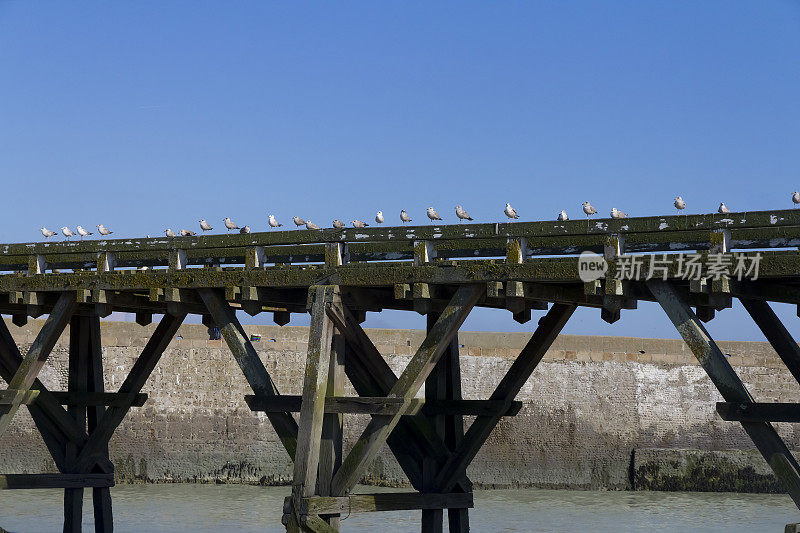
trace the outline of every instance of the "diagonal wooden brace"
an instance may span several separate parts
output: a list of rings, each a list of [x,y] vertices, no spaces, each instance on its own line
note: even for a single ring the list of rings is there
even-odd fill
[[[440,357],[476,303],[485,292],[485,284],[461,286],[443,311],[441,315],[387,396],[405,399],[407,407],[416,395]],[[331,483],[332,494],[341,495],[350,490],[361,478],[365,470],[373,460],[406,409],[401,408],[395,415],[373,417],[339,469]]]
[[[767,301],[744,298],[739,299],[752,318],[796,380],[800,383],[800,347],[788,331],[783,325]]]
[[[571,304],[554,304],[548,313],[540,319],[539,325],[528,342],[491,395],[490,400],[504,401],[509,407],[577,307]],[[493,416],[478,416],[464,436],[452,456],[438,474],[434,485],[441,492],[450,492],[459,476],[463,474],[500,420],[505,409],[501,409]]]
[[[231,351],[245,378],[256,395],[277,396],[279,392],[268,372],[261,361],[255,349],[244,331],[233,310],[220,292],[214,289],[199,289],[198,293],[203,301]],[[290,413],[271,413],[267,416],[290,457],[294,460],[297,443],[298,426]]]
[[[727,402],[754,402],[752,397],[721,351],[680,293],[666,281],[650,279],[647,283],[648,288],[666,313],[716,387]],[[741,422],[742,426],[796,504],[800,507],[800,467],[784,443],[771,424],[767,422]]]

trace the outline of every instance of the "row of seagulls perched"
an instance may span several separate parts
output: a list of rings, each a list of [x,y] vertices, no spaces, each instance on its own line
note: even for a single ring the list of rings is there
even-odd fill
[[[66,226],[61,228],[61,232],[67,240],[77,234]],[[81,238],[92,235],[93,233],[78,225],[76,229],[77,233]],[[96,226],[100,235],[106,236],[113,233],[113,232],[104,227],[102,223]],[[42,226],[41,231],[45,239],[55,236],[56,232],[50,230]]]

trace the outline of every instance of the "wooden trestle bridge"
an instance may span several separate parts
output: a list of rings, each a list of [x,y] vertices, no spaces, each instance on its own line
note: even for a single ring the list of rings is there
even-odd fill
[[[0,475],[0,488],[64,488],[64,531],[80,531],[84,488],[92,488],[96,531],[113,530],[110,490],[115,470],[108,453],[108,441],[127,413],[147,399],[140,391],[187,314],[200,314],[205,325],[218,327],[254,393],[245,400],[253,411],[264,411],[294,463],[292,495],[284,503],[284,523],[290,531],[336,531],[341,516],[354,512],[421,509],[423,531],[441,531],[446,511],[451,531],[468,531],[473,495],[467,468],[499,420],[520,410],[515,397],[578,306],[596,307],[601,318],[611,323],[641,300],[658,302],[725,399],[717,408],[723,419],[740,422],[796,504],[800,505],[800,468],[770,422],[800,422],[800,404],[757,404],[702,324],[738,298],[796,379],[800,380],[800,348],[769,306],[769,301],[800,304],[800,210],[618,219],[292,231],[176,238],[126,239],[0,245],[0,312],[20,326],[30,317],[48,316],[35,341],[22,355],[4,321],[0,320],[0,374],[9,386],[0,392],[0,433],[21,405],[26,405],[60,473]],[[462,400],[457,330],[475,306],[509,310],[516,322],[528,322],[534,311],[544,311],[530,339],[489,399]],[[302,397],[281,395],[234,314],[240,309],[250,314],[272,313],[276,324],[286,324],[291,313],[311,313],[311,323]],[[114,311],[135,313],[138,324],[147,325],[155,314],[164,316],[117,392],[105,392],[99,320]],[[401,374],[396,376],[360,326],[367,311],[378,312],[386,308],[427,314],[428,334]],[[414,492],[358,495],[350,493],[386,442],[414,488]],[[66,325],[70,325],[68,386],[66,391],[49,391],[36,377]],[[370,422],[347,455],[342,448],[343,416],[349,413],[371,414]],[[577,254],[593,250],[607,261],[608,271],[597,280],[582,281]],[[758,257],[758,276],[707,275],[721,259],[754,261]],[[643,263],[640,279],[620,279],[618,267],[634,256]],[[695,280],[687,277],[681,257],[691,251],[704,270]],[[655,260],[666,266],[648,280],[644,276]],[[347,378],[360,396],[342,396]],[[475,417],[465,432],[464,416]]]

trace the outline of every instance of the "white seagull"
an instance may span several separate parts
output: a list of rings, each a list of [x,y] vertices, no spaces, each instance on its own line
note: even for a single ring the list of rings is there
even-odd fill
[[[340,230],[345,228],[345,224],[341,221],[338,219],[334,219],[333,222],[333,228],[337,229],[341,229]]]
[[[405,210],[401,210],[400,214],[400,218],[403,224],[404,223],[412,221],[411,217],[409,216]]]
[[[557,216],[557,220],[560,221],[566,221],[568,220],[568,216],[565,210],[562,210]]]
[[[197,233],[190,230],[182,229],[179,231],[180,235],[184,237],[195,236],[196,234]]]
[[[430,220],[432,222],[436,220],[442,220],[442,219],[433,207],[429,207],[427,210],[427,216]]]
[[[241,229],[228,217],[227,217],[223,219],[224,224],[228,231],[232,230],[233,229]]]
[[[597,210],[592,206],[591,206],[590,202],[586,201],[582,205],[583,212],[587,215],[587,220],[592,215],[597,213]]]
[[[369,224],[359,220],[353,220],[352,223],[353,227],[356,228],[363,228],[368,226]]]
[[[796,205],[800,204],[800,192],[796,191],[794,191],[792,195],[792,200],[795,205]]]
[[[384,222],[384,216],[382,211],[377,211],[375,219],[376,223],[381,224]]]
[[[505,214],[509,219],[511,221],[518,219],[519,217],[517,213],[513,207],[511,207],[510,203],[506,203],[506,205],[504,211]]]
[[[175,237],[177,236],[175,232],[172,229],[168,228],[165,231],[165,235],[170,238]]]
[[[297,216],[294,216],[293,219],[294,222],[298,228],[306,224],[306,222],[301,218]]]
[[[618,210],[614,207],[612,207],[612,209],[610,213],[611,217],[617,219],[622,218],[626,218],[627,216],[628,215],[623,212]]]
[[[80,235],[81,239],[86,236],[92,235],[93,233],[88,231],[81,226],[79,224],[77,227],[77,233]]]
[[[275,228],[283,226],[281,225],[283,224],[279,223],[273,214],[269,214],[268,219],[268,223],[271,228]]]
[[[46,227],[42,227],[41,230],[42,233],[46,240],[47,239],[57,234],[56,233],[50,230],[49,231]]]
[[[681,210],[685,209],[686,205],[684,200],[683,200],[681,196],[677,196],[674,200],[674,205],[677,211],[677,214],[679,214]]]
[[[75,233],[70,230],[70,229],[66,227],[62,227],[61,230],[62,234],[68,239],[70,237],[75,235]]]
[[[96,226],[100,234],[106,236],[113,233],[114,232],[110,230],[106,228],[105,228],[103,224],[100,224]]]
[[[241,228],[239,232],[242,234],[249,234],[251,231],[249,225],[247,225],[242,228]]]
[[[472,221],[473,220],[469,215],[463,208],[462,206],[458,205],[455,209],[456,214],[459,219],[459,223],[460,223],[464,220],[468,220]]]
[[[730,213],[730,211],[728,207],[722,202],[719,207],[718,209],[718,213],[722,214],[726,214]]]
[[[311,230],[316,230],[321,229],[318,225],[314,224],[311,220],[307,220],[306,223],[306,229]]]
[[[204,232],[213,230],[213,228],[204,218],[199,221],[201,229]]]

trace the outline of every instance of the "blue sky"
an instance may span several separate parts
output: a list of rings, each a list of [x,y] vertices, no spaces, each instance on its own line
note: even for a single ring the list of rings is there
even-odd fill
[[[0,242],[39,240],[38,227],[104,223],[122,236],[144,236],[229,216],[256,229],[264,228],[268,211],[287,221],[294,213],[326,226],[333,219],[371,218],[379,208],[393,221],[402,207],[420,220],[429,204],[453,222],[452,206],[463,204],[477,221],[498,221],[508,200],[526,220],[553,218],[561,208],[577,217],[581,201],[590,200],[604,215],[613,205],[635,216],[669,213],[674,195],[685,197],[688,212],[711,212],[723,199],[734,211],[790,207],[789,194],[800,186],[798,141],[800,137],[800,2],[778,0],[771,2],[288,2],[0,2],[0,183],[4,189]],[[581,311],[567,328],[567,332],[676,337],[666,318],[652,306],[644,305],[611,327],[599,320],[599,311]],[[761,339],[740,308],[723,312],[709,327],[718,338]],[[469,319],[464,329],[528,331],[503,312],[480,311]],[[389,313],[369,317],[368,326],[423,327],[425,318],[409,314]],[[796,309],[781,305],[781,313],[797,331]]]

